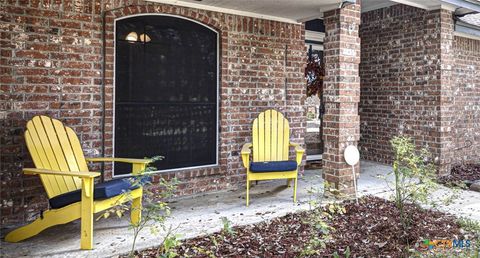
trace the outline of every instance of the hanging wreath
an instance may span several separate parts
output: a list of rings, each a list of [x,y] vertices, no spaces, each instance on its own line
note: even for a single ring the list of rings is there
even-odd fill
[[[325,75],[325,69],[318,55],[313,55],[308,61],[305,70],[305,77],[307,81],[307,97],[309,97],[321,93],[323,85],[323,79]]]

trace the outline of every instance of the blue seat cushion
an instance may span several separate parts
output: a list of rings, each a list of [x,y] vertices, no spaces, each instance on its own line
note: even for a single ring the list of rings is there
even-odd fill
[[[140,185],[134,185],[127,179],[116,179],[97,184],[94,187],[94,200],[107,199],[123,193],[129,190],[139,189]],[[49,200],[50,206],[54,209],[58,209],[77,202],[81,202],[81,189],[69,192],[54,197]]]
[[[280,161],[258,162],[252,162],[250,165],[250,171],[253,172],[275,172],[292,171],[297,169],[297,165],[296,161],[292,161],[288,160],[289,161]]]

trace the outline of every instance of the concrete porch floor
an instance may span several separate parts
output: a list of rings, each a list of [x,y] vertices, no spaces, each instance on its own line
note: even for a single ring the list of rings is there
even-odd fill
[[[293,212],[309,209],[309,200],[314,197],[308,191],[313,187],[322,188],[321,170],[308,170],[299,181],[297,195],[298,203],[294,205],[292,197],[293,188],[286,188],[285,180],[263,181],[251,188],[251,200],[250,207],[245,207],[245,188],[182,198],[170,203],[173,209],[172,215],[167,224],[177,228],[176,232],[180,234],[181,238],[189,238],[218,231],[222,228],[221,218],[226,217],[236,225],[251,224],[277,217]],[[2,240],[0,250],[1,256],[12,257],[37,257],[41,256],[58,257],[108,257],[126,253],[130,250],[131,246],[132,233],[126,219],[109,218],[95,222],[94,233],[95,250],[85,251],[79,249],[80,241],[80,220],[48,229],[36,236],[19,243],[7,243]],[[360,195],[374,195],[386,198],[392,193],[384,179],[377,178],[378,175],[385,175],[391,171],[391,167],[373,162],[361,161],[361,174],[358,185]],[[464,191],[460,195],[460,199],[455,201],[452,205],[439,209],[461,216],[469,217],[480,221],[480,192]],[[141,234],[135,249],[142,249],[159,245],[164,235],[152,235],[147,227]],[[433,198],[449,192],[445,187],[435,193]]]

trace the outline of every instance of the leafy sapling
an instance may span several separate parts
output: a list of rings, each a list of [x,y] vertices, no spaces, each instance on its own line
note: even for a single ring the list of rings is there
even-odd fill
[[[132,186],[143,186],[143,202],[149,205],[142,205],[140,209],[142,217],[139,223],[133,223],[129,220],[130,224],[129,225],[133,233],[133,237],[131,250],[129,256],[133,258],[136,244],[140,232],[147,227],[151,230],[152,234],[158,234],[160,231],[168,231],[167,238],[170,236],[169,239],[165,239],[163,243],[169,243],[167,247],[169,247],[171,243],[175,243],[171,237],[171,232],[167,230],[166,223],[166,219],[170,216],[171,210],[166,200],[172,196],[173,196],[177,183],[177,179],[175,178],[170,181],[160,178],[159,182],[155,183],[155,187],[152,186],[150,172],[158,170],[150,164],[163,159],[163,157],[161,156],[158,156],[151,158],[152,162],[147,166],[145,170],[140,172],[129,179]],[[123,217],[124,213],[130,209],[133,200],[130,194],[130,191],[126,191],[124,195],[131,200],[112,209],[107,210],[101,217],[105,218],[109,217],[112,213],[117,215],[119,217]],[[136,207],[130,212],[138,212]],[[171,250],[171,247],[165,250]],[[173,256],[165,256],[169,258]]]
[[[172,227],[169,227],[169,228],[161,244],[157,250],[158,257],[161,258],[173,258],[178,256],[178,252],[177,254],[176,249],[181,243],[179,239],[180,235],[174,233]]]
[[[431,161],[430,155],[427,149],[422,149],[418,152],[411,138],[407,137],[394,137],[391,142],[394,153],[394,157],[393,168],[395,196],[394,197],[395,203],[400,213],[400,220],[405,230],[407,230],[409,225],[409,220],[405,212],[405,205],[409,203],[413,204],[428,203],[430,194],[438,187],[434,180],[435,178],[435,169],[434,165]]]
[[[232,222],[226,217],[221,217],[222,223],[223,224],[223,228],[222,233],[225,233],[231,236],[235,235],[235,231],[232,226]]]
[[[324,205],[325,192],[331,192],[332,190],[328,182],[324,182],[324,189],[313,187],[308,190],[310,197],[309,205],[310,211],[304,222],[310,225],[313,229],[313,231],[308,242],[304,246],[300,254],[301,257],[319,255],[320,251],[326,247],[327,242],[331,240],[331,232],[335,229],[329,225],[327,221],[332,219],[336,215],[345,213],[345,208],[340,204],[335,202]]]

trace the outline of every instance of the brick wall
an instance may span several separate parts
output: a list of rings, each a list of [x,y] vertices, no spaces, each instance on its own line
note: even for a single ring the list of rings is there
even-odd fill
[[[446,146],[441,143],[441,137],[448,138],[440,133],[440,127],[449,122],[447,114],[440,111],[440,103],[447,101],[440,96],[448,94],[447,89],[442,89],[442,80],[449,72],[441,70],[442,58],[447,59],[449,53],[445,53],[440,50],[442,45],[452,37],[451,30],[451,24],[445,17],[451,18],[448,12],[441,10],[428,11],[404,5],[396,5],[391,7],[375,10],[362,14],[362,22],[360,30],[362,45],[360,71],[361,80],[360,119],[361,136],[360,141],[361,153],[363,158],[390,164],[392,157],[391,146],[389,142],[392,137],[401,134],[412,137],[417,145],[428,147],[435,157],[437,162],[448,162],[447,155],[442,153]],[[445,30],[442,35],[442,26]],[[445,156],[440,160],[441,155]]]
[[[453,132],[454,146],[455,150],[454,155],[454,163],[459,163],[463,162],[470,163],[480,163],[480,151],[478,147],[480,144],[480,40],[471,39],[460,37],[455,37],[453,47],[454,56],[453,83],[454,113]]]
[[[32,1],[8,1],[1,8],[0,16],[1,46],[1,108],[0,115],[2,119],[1,146],[1,226],[25,222],[37,216],[39,210],[47,208],[46,196],[39,180],[34,176],[23,176],[20,171],[23,166],[32,166],[22,135],[26,123],[33,115],[44,114],[60,119],[75,130],[80,138],[87,156],[101,155],[102,145],[102,70],[101,11],[125,6],[126,2],[116,1],[112,4],[99,1],[81,1],[69,0],[45,2]],[[242,144],[250,139],[251,121],[262,111],[268,108],[276,108],[285,113],[290,122],[293,141],[303,142],[306,123],[303,105],[305,97],[303,70],[305,61],[304,30],[303,26],[221,13],[134,1],[127,1],[132,5],[106,14],[107,39],[106,64],[106,101],[105,139],[107,156],[112,154],[113,60],[113,18],[140,13],[162,13],[178,15],[199,21],[219,31],[221,37],[220,122],[219,167],[175,172],[162,175],[168,177],[177,176],[181,181],[179,194],[191,194],[234,187],[244,182],[239,153]],[[110,176],[107,170],[106,177]]]
[[[403,5],[397,5],[392,7],[372,11],[362,15],[361,37],[362,41],[362,59],[360,67],[361,81],[361,99],[360,104],[361,126],[361,150],[364,158],[386,163],[391,162],[392,156],[389,140],[394,136],[402,134],[412,137],[418,146],[428,147],[433,154],[441,174],[449,173],[451,166],[463,162],[480,162],[480,153],[476,147],[480,142],[480,92],[479,87],[480,41],[454,36],[452,13],[446,10],[427,11]]]

